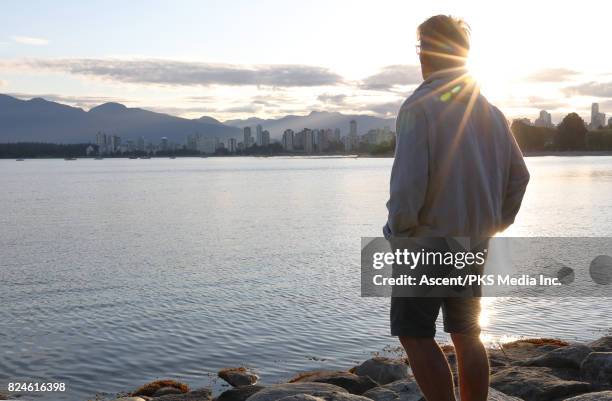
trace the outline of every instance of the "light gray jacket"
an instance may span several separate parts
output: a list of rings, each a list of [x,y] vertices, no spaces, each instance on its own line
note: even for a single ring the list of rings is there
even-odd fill
[[[395,157],[391,174],[388,208],[388,221],[383,230],[385,237],[429,237],[456,236],[489,237],[512,224],[521,204],[530,176],[518,146],[501,111],[489,103],[472,82],[463,71],[453,73],[436,73],[423,82],[401,107],[397,120]]]

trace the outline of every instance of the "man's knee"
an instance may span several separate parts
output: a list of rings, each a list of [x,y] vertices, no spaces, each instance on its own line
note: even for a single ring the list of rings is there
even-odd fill
[[[399,339],[404,348],[409,348],[413,349],[430,345],[436,341],[432,338],[426,337],[415,337],[403,336],[399,336]]]
[[[451,339],[456,350],[457,349],[468,349],[476,347],[483,347],[482,341],[481,341],[479,333],[451,333]]]

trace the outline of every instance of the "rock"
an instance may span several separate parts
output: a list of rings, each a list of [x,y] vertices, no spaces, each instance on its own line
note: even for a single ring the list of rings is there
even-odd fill
[[[229,389],[225,391],[218,396],[215,401],[245,401],[249,397],[264,388],[263,386],[255,385],[250,385],[248,386],[243,386]]]
[[[325,401],[323,400],[325,399],[306,394],[294,394],[296,395],[292,395],[284,397],[278,400],[279,401]]]
[[[552,369],[544,367],[521,367],[513,366],[501,370],[491,376],[491,387],[506,394],[522,398],[527,401],[547,401],[564,397],[568,397],[586,392],[590,390],[590,384],[585,382],[569,380],[564,380],[552,374]]]
[[[596,392],[588,393],[577,396],[570,398],[565,399],[565,401],[608,401],[612,400],[612,391],[604,391],[600,392]]]
[[[211,401],[212,397],[211,390],[204,388],[180,394],[174,394],[166,395],[154,398],[153,401]]]
[[[148,397],[146,398],[130,396],[131,397],[124,397],[118,398],[111,401],[145,401],[149,399]],[[0,400],[4,400],[4,398],[0,397]]]
[[[306,382],[304,383],[291,383],[279,384],[266,387],[247,398],[247,401],[275,401],[288,396],[299,394],[306,394],[318,397],[330,396],[333,393],[349,393],[344,389],[337,386],[325,383]]]
[[[422,400],[423,396],[415,380],[411,377],[403,379],[369,390],[362,395],[375,401],[417,401]]]
[[[578,344],[559,348],[557,348],[543,355],[523,361],[520,361],[514,364],[525,366],[537,366],[561,368],[572,368],[579,369],[583,360],[592,352],[591,348],[585,345]]]
[[[319,398],[323,398],[326,401],[370,401],[372,400],[363,396],[347,393],[334,392],[332,393],[323,395]]]
[[[326,383],[342,387],[352,394],[361,395],[366,391],[379,385],[367,376],[359,376],[350,372],[334,371],[315,371],[303,373],[290,380],[290,382],[311,382]]]
[[[403,359],[393,359],[381,357],[374,357],[353,368],[352,373],[361,376],[367,376],[371,379],[380,384],[383,385],[407,378],[408,376],[408,366]]]
[[[131,393],[130,396],[153,396],[156,392],[162,388],[169,387],[173,387],[177,389],[182,393],[185,393],[189,391],[189,386],[183,383],[173,380],[167,379],[169,380],[158,380],[148,383]]]
[[[590,348],[597,352],[612,352],[612,336],[604,336],[594,341],[589,344]]]
[[[243,367],[237,368],[231,368],[223,369],[218,372],[218,376],[227,382],[232,386],[237,387],[255,384],[259,378],[257,375],[249,371]]]
[[[583,362],[581,368],[582,375],[585,379],[599,384],[612,385],[612,352],[591,352]]]
[[[6,394],[2,392],[0,392],[0,400],[8,400],[8,397],[10,397]]]
[[[298,394],[284,397],[277,401],[372,401],[369,399],[361,396],[345,393],[332,392],[328,394],[318,397],[306,394]]]
[[[490,386],[488,393],[487,401],[524,401],[520,398],[508,395],[491,387]],[[460,400],[459,395],[457,395],[457,400]]]
[[[177,394],[182,394],[183,392],[179,389],[175,387],[169,386],[165,386],[167,387],[162,387],[155,391],[153,395],[153,397],[159,397],[164,395]]]

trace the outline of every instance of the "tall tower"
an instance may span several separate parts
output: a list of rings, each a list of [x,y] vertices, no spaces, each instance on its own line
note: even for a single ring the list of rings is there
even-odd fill
[[[251,136],[251,128],[249,127],[244,127],[243,132],[243,141],[244,147],[245,149],[251,146],[252,137]]]
[[[594,128],[598,125],[599,113],[599,104],[597,103],[592,103],[591,112],[591,120],[590,124],[592,128]]]
[[[262,127],[259,123],[256,127],[256,143],[258,146],[262,146],[263,144],[263,134]]]
[[[357,134],[357,124],[355,120],[351,120],[350,122],[350,126],[349,135],[352,136],[356,136]]]

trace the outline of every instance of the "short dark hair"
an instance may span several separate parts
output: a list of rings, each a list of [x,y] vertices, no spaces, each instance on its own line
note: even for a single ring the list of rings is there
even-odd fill
[[[470,28],[468,24],[461,19],[446,15],[436,15],[423,22],[417,29],[417,36],[420,42],[421,57],[426,57],[431,65],[438,69],[457,67],[465,64],[470,45]]]

